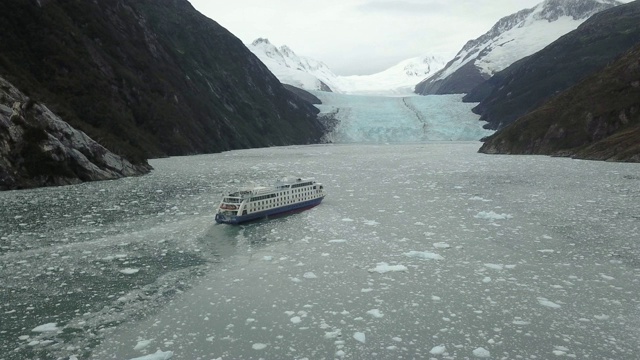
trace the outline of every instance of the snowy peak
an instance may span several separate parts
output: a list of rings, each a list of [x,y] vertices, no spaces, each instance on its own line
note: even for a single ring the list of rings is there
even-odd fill
[[[445,63],[444,59],[436,56],[425,56],[408,59],[379,73],[361,76],[338,76],[323,62],[307,57],[299,56],[291,49],[285,45],[277,47],[265,38],[258,38],[247,46],[269,69],[281,82],[307,90],[316,90],[355,94],[373,94],[388,95],[411,94],[416,84],[421,80],[433,74],[444,67]]]
[[[583,22],[594,14],[622,3],[614,0],[547,0],[532,8],[525,9],[501,19],[486,33],[476,39],[468,41],[453,59],[447,65],[443,70],[420,83],[416,88],[416,92],[424,94],[466,93],[483,81],[517,61],[540,50],[563,35],[575,29]]]
[[[406,75],[412,77],[422,77],[429,74],[433,73],[433,68],[442,68],[443,60],[434,56],[428,56],[420,58],[410,59],[399,64],[403,65],[403,69]]]
[[[294,51],[285,45],[278,48],[272,44],[265,38],[258,38],[248,46],[249,50],[253,52],[269,69],[282,83],[289,84],[303,89],[312,90],[332,91],[332,80],[337,77],[325,64],[319,61],[309,58],[297,56]]]
[[[445,63],[444,58],[436,56],[431,55],[412,58],[403,61],[381,72],[369,75],[353,76],[347,76],[341,77],[342,92],[353,94],[402,95],[412,93],[415,86],[419,81],[435,73],[444,67]]]
[[[570,17],[574,20],[585,20],[593,14],[617,5],[622,4],[618,1],[612,0],[546,0],[535,8],[539,10],[536,14],[537,19],[545,19],[549,21],[555,21],[564,16]]]

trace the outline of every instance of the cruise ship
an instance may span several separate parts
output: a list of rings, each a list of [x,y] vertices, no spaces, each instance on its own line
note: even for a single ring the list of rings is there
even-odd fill
[[[261,186],[247,187],[224,195],[214,218],[217,223],[238,224],[252,220],[289,212],[311,208],[321,203],[326,194],[323,185],[310,178],[285,178],[275,182],[272,186]]]

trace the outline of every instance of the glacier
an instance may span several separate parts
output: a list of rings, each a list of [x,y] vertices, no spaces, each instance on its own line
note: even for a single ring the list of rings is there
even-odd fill
[[[350,95],[313,91],[311,92],[323,102],[315,106],[321,111],[320,116],[333,117],[339,121],[335,128],[325,136],[327,142],[338,143],[406,143],[430,141],[469,141],[478,140],[493,133],[493,131],[484,129],[478,115],[470,112],[475,104],[461,102],[462,95],[404,96],[376,96]]]

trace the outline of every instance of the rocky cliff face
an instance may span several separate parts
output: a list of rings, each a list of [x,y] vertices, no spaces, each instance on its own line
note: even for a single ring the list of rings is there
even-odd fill
[[[0,77],[0,190],[18,189],[41,186],[74,184],[84,181],[104,180],[144,174],[150,171],[151,167],[145,164],[134,165],[122,157],[112,153],[80,131],[74,129],[43,105],[34,102],[5,80]]]
[[[488,122],[487,127],[493,129],[501,129],[527,113],[534,110],[550,98],[578,83],[590,74],[600,70],[607,64],[631,49],[634,45],[640,42],[640,0],[606,10],[595,15],[575,30],[567,34],[535,54],[513,64],[467,94],[464,101],[481,102],[473,111],[481,115],[481,119]]]
[[[594,14],[622,3],[614,0],[547,0],[530,9],[525,9],[501,19],[486,33],[476,39],[468,41],[454,58],[442,70],[419,83],[415,88],[415,92],[422,95],[439,94],[468,93],[493,75],[519,60],[540,50],[561,36],[574,29],[581,23]]]
[[[187,0],[129,0],[61,1],[8,0],[0,3],[0,20],[3,30],[0,40],[0,74],[35,101],[44,104],[75,128],[81,130],[113,152],[124,156],[135,163],[144,163],[145,158],[215,152],[232,149],[318,142],[323,134],[323,128],[316,118],[317,109],[289,93],[258,59],[236,38],[217,23],[197,12]]]
[[[636,45],[632,50],[600,72],[596,73],[577,85],[550,100],[538,109],[520,118],[514,123],[486,139],[480,151],[486,153],[519,154],[544,154],[560,156],[571,156],[585,159],[640,162],[640,45]]]

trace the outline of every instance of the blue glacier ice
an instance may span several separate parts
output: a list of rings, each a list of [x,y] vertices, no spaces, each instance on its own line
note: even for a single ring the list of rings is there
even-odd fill
[[[405,143],[429,141],[467,141],[478,140],[494,132],[482,128],[483,122],[479,120],[479,116],[470,111],[476,104],[461,102],[462,95],[414,96],[393,97],[375,96],[349,95],[316,91],[314,95],[321,99],[322,104],[317,106],[322,115],[331,115],[339,121],[334,130],[326,136],[327,141],[335,143]]]

